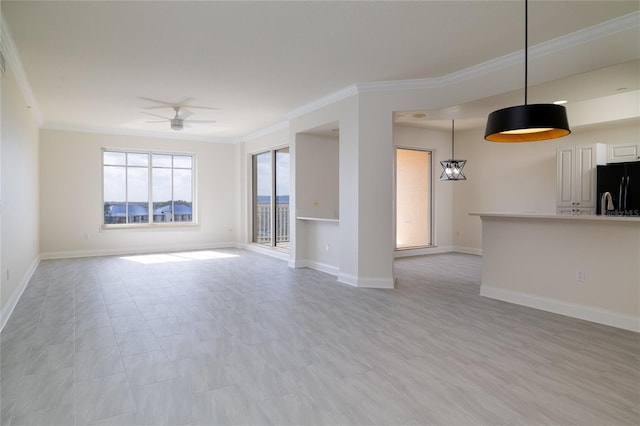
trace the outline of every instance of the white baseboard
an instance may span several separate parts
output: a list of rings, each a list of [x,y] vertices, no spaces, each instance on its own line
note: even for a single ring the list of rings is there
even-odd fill
[[[452,246],[431,246],[433,247],[428,247],[412,249],[408,249],[398,250],[394,251],[394,258],[398,258],[424,255],[442,253],[447,253],[453,251]]]
[[[117,256],[141,254],[160,253],[186,251],[206,250],[230,248],[240,248],[237,243],[231,242],[226,243],[205,244],[185,245],[178,245],[170,247],[153,247],[131,248],[103,249],[70,251],[48,252],[41,253],[40,258],[45,260],[88,257],[111,256]]]
[[[482,283],[480,293],[481,296],[525,306],[597,323],[615,327],[636,332],[640,332],[640,318],[590,306],[575,304],[513,291],[489,286]]]
[[[331,265],[324,263],[311,260],[298,260],[295,264],[294,268],[299,268],[304,267],[316,270],[335,276],[339,276],[339,269],[337,266]]]
[[[477,248],[469,247],[454,246],[453,252],[468,254],[477,255],[481,256],[482,254],[482,249]]]
[[[453,252],[477,255],[482,255],[482,250],[477,248],[456,246],[432,246],[434,247],[429,247],[413,249],[398,250],[394,252],[394,258],[398,258],[434,254],[449,253]]]
[[[337,277],[337,281],[342,283],[356,287],[365,288],[394,289],[394,279],[361,278],[355,276],[343,273],[339,273]]]
[[[29,282],[40,262],[40,257],[36,257],[22,278],[19,285],[10,297],[4,307],[0,311],[0,330],[1,332],[12,313],[25,290]]]
[[[357,277],[352,275],[341,273],[340,272],[337,276],[337,281],[341,283],[356,287],[358,286],[357,283]]]

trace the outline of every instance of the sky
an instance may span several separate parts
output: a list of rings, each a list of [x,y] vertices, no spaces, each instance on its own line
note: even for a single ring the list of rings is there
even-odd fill
[[[257,169],[257,195],[262,196],[267,196],[271,195],[272,176],[271,175],[271,152],[256,155]],[[276,158],[276,195],[290,195],[290,160],[289,152],[278,151]]]
[[[149,177],[148,168],[148,157],[146,153],[128,153],[128,165],[136,165],[141,167],[128,167],[128,185],[125,184],[126,177],[124,164],[125,160],[124,153],[112,152],[104,152],[104,201],[125,201],[128,189],[128,202],[149,202],[149,196],[148,181]],[[152,168],[152,175],[153,186],[152,191],[153,201],[162,202],[171,200],[171,169],[165,168]],[[192,201],[192,169],[173,169],[173,200],[179,200]],[[174,156],[174,166],[191,167],[191,156]],[[154,155],[154,165],[170,165],[171,155]]]

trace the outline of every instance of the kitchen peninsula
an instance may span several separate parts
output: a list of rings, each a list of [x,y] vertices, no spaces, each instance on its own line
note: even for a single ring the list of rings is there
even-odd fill
[[[586,215],[579,216],[499,213],[470,213],[482,218],[482,282],[480,294],[484,296],[634,331],[640,331],[640,217],[625,217]]]

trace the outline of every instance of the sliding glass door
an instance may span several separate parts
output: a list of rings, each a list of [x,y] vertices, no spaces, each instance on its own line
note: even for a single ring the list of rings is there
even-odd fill
[[[289,199],[290,194],[289,177],[290,173],[289,164],[289,147],[252,155],[253,168],[253,242],[259,244],[272,247],[288,248],[290,240],[289,232],[290,228]]]

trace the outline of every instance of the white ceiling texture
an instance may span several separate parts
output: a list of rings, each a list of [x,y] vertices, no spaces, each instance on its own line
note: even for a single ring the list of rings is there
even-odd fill
[[[259,2],[235,1],[10,1],[2,0],[3,45],[22,62],[25,80],[31,88],[34,113],[41,117],[42,127],[196,138],[214,141],[236,141],[287,120],[288,113],[357,83],[419,79],[439,80],[524,50],[524,1],[343,1]],[[554,39],[588,37],[595,53],[584,60],[584,77],[549,86],[555,95],[580,99],[610,94],[621,88],[637,91],[640,50],[638,36],[640,2],[636,0],[618,1],[529,1],[529,47],[553,43]],[[216,122],[196,124],[179,132],[170,130],[168,122],[148,123],[154,119],[143,112],[171,116],[174,112],[167,106],[152,100],[208,107],[212,109],[192,109],[194,120],[212,120]],[[468,122],[478,126],[486,117],[487,108],[510,106],[506,102],[523,96],[521,91],[461,107]],[[615,45],[598,46],[601,31],[624,33],[624,37],[602,37],[602,44],[615,40]],[[635,66],[610,69],[622,60],[635,62]],[[412,122],[414,113],[398,117],[399,121]]]

